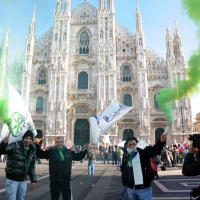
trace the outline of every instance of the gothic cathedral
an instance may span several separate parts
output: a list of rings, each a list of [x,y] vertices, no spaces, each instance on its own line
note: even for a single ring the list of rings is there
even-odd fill
[[[53,26],[39,39],[35,39],[35,8],[32,18],[26,43],[24,70],[22,84],[22,96],[29,105],[30,111],[34,121],[39,137],[43,137],[43,143],[48,146],[54,144],[55,137],[60,136],[64,136],[66,142],[70,140],[76,145],[82,145],[88,142],[92,143],[90,124],[89,118],[102,113],[109,104],[117,100],[123,104],[129,106],[133,106],[132,110],[113,126],[109,129],[108,133],[111,143],[118,138],[123,140],[130,136],[134,136],[137,138],[144,139],[149,143],[154,144],[168,123],[166,117],[155,100],[155,96],[161,88],[174,86],[174,78],[185,79],[186,63],[182,49],[182,43],[176,23],[173,32],[173,38],[171,35],[167,24],[166,31],[166,58],[159,57],[156,53],[149,48],[145,46],[145,39],[142,24],[142,17],[136,0],[135,33],[131,33],[122,26],[116,22],[114,0],[107,0],[107,6],[105,6],[105,0],[99,0],[99,5],[97,9],[89,3],[89,0],[85,0],[73,11],[70,10],[70,0],[66,0],[64,5],[62,5],[62,0],[57,0]],[[181,142],[187,132],[192,132],[191,107],[189,97],[186,97],[172,103],[173,109],[173,120],[168,140],[169,144]]]

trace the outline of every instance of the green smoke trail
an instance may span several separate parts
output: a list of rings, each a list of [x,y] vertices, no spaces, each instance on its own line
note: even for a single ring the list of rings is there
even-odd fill
[[[195,50],[192,54],[188,62],[188,68],[186,73],[187,79],[185,80],[177,80],[176,83],[176,87],[170,88],[164,88],[159,91],[160,94],[156,94],[156,101],[158,102],[161,109],[164,112],[168,119],[169,123],[173,122],[172,121],[172,108],[170,104],[170,102],[171,102],[185,96],[186,94],[190,94],[198,90],[198,85],[200,82],[200,44],[199,47],[196,51]],[[192,19],[198,27],[198,36],[200,39],[200,0],[182,0],[182,6],[188,15],[190,19]]]
[[[8,100],[4,99],[0,99],[0,122],[4,124],[7,124],[10,130],[11,130],[11,118],[8,118],[8,111],[9,113],[8,104]]]

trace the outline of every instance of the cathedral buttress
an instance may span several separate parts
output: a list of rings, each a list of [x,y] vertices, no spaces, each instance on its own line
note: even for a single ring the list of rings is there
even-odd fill
[[[97,103],[98,113],[100,113],[111,103],[116,100],[117,100],[117,96],[116,73],[116,52],[115,29],[115,14],[114,1],[112,0],[108,0],[108,7],[104,9],[104,0],[99,0],[98,19],[98,44],[97,42],[98,50],[98,72],[97,95],[97,99],[98,99]]]
[[[35,41],[35,24],[36,22],[35,17],[35,13],[36,7],[34,7],[34,10],[32,18],[29,29],[29,33],[26,39],[25,59],[25,61],[24,65],[25,65],[23,76],[22,87],[22,96],[27,104],[28,105],[29,105],[30,91],[31,82],[32,68],[32,64],[33,56]]]
[[[150,116],[148,108],[149,103],[148,96],[148,89],[147,78],[146,61],[145,46],[144,33],[142,25],[142,18],[139,7],[138,2],[138,0],[136,0],[136,28],[135,32],[136,46],[136,52],[137,56],[136,61],[137,65],[138,81],[138,94],[140,122],[140,134],[150,134]]]
[[[63,12],[62,11],[62,0],[57,0],[57,6],[56,11],[54,16],[53,39],[52,37],[51,55],[50,82],[49,82],[51,90],[50,89],[48,103],[50,110],[47,115],[47,123],[49,127],[56,124],[55,133],[61,135],[66,135],[67,125],[66,117],[67,99],[68,86],[67,81],[68,74],[69,52],[69,48],[70,26],[71,15],[70,4],[70,0],[66,0]]]
[[[4,39],[3,40],[2,44],[0,48],[0,97],[2,97],[4,92],[4,84],[6,72],[7,63],[8,49],[8,36],[9,30],[7,29],[6,35]]]

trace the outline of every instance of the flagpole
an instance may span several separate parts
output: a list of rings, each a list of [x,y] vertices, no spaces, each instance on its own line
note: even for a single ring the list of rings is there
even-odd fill
[[[183,140],[184,140],[185,126],[184,125],[183,112],[183,106],[182,99],[180,99],[181,107],[180,105],[181,111],[181,119],[182,123],[181,121],[182,125],[181,123],[182,128]]]

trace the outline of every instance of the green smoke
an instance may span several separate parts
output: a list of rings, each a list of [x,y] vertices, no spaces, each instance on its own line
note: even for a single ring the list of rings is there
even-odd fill
[[[8,100],[4,99],[0,99],[0,122],[4,124],[7,124],[10,130],[12,129],[10,129],[11,127],[11,118],[8,118],[8,111],[9,113],[8,104]]]
[[[186,96],[184,95],[190,94],[198,90],[198,85],[200,82],[200,45],[198,49],[192,53],[191,57],[189,58],[187,71],[186,74],[187,77],[186,80],[176,80],[176,87],[170,88],[164,88],[159,91],[160,94],[156,94],[156,101],[158,102],[161,109],[164,112],[168,119],[169,123],[173,122],[172,121],[172,108],[170,104],[172,101],[180,99],[180,98]],[[200,0],[182,0],[182,6],[188,15],[190,19],[192,19],[198,27],[198,36],[200,39]]]

